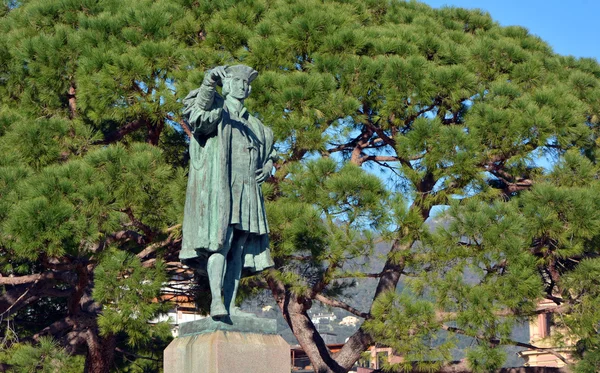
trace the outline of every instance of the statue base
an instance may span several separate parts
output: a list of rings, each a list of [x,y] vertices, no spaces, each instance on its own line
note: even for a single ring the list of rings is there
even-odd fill
[[[182,323],[179,330],[179,337],[172,341],[164,352],[164,373],[287,373],[291,372],[290,347],[281,336],[276,334],[276,321],[252,317],[238,317],[232,316],[215,320],[210,317],[192,322]]]

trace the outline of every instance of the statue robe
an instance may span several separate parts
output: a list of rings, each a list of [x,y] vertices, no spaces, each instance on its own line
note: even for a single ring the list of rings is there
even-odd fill
[[[192,265],[203,267],[209,254],[221,250],[225,242],[227,231],[232,222],[232,206],[238,208],[241,202],[245,213],[236,215],[240,221],[234,222],[234,227],[245,230],[250,233],[244,245],[244,269],[256,272],[274,265],[269,251],[268,228],[262,193],[259,185],[253,180],[246,180],[241,196],[242,200],[232,200],[232,176],[231,172],[232,142],[232,126],[245,126],[248,139],[252,144],[258,170],[274,157],[272,130],[266,127],[256,118],[246,113],[244,109],[237,115],[229,110],[223,98],[210,86],[204,85],[198,89],[191,91],[184,100],[184,117],[194,133],[189,146],[190,162],[183,223],[183,237],[180,258],[183,262],[199,262]],[[254,175],[256,170],[251,170],[250,174]]]

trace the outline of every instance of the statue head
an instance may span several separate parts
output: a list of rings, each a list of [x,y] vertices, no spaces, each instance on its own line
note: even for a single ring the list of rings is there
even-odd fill
[[[258,73],[257,71],[245,65],[235,65],[226,67],[227,77],[223,79],[223,88],[222,92],[224,96],[230,95],[236,99],[243,100],[249,96],[251,89],[250,83],[257,77]]]

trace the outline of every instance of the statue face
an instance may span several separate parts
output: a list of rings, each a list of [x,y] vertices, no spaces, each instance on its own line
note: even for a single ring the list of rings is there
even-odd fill
[[[229,89],[227,94],[237,99],[241,100],[247,98],[249,94],[249,85],[247,80],[239,77],[234,76],[226,79],[225,84],[229,83]]]

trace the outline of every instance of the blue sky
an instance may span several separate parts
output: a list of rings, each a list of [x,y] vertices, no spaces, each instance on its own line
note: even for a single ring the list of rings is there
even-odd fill
[[[540,37],[550,45],[556,53],[578,57],[593,57],[600,61],[600,26],[598,22],[600,15],[600,0],[594,0],[443,0],[419,0],[435,8],[446,5],[472,9],[478,8],[489,12],[494,20],[498,22],[503,26],[518,25],[525,27],[532,33]]]

